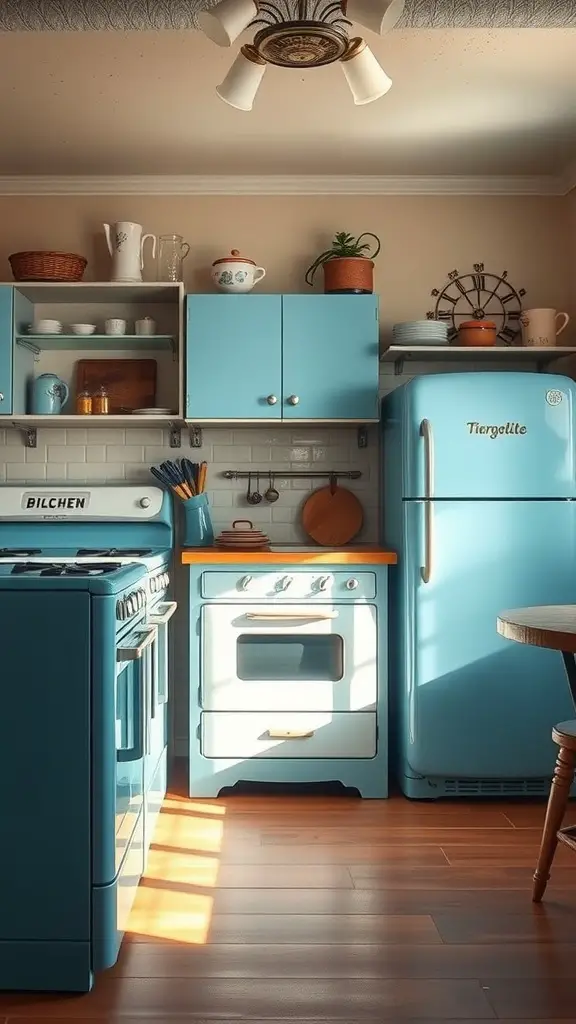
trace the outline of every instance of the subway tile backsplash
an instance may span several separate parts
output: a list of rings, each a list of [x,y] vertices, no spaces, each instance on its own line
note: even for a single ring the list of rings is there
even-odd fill
[[[122,429],[92,428],[67,430],[54,428],[38,429],[38,448],[25,449],[19,430],[0,429],[0,481],[8,483],[33,482],[106,483],[152,481],[148,470],[151,464],[185,455],[196,461],[206,460],[209,466],[208,492],[215,529],[227,528],[234,518],[248,517],[259,525],[276,543],[305,541],[299,522],[298,511],[308,493],[325,482],[315,479],[289,480],[282,475],[285,471],[360,470],[363,477],[357,481],[343,481],[344,485],[357,492],[365,511],[365,523],[360,540],[375,542],[378,535],[377,428],[369,429],[369,448],[358,450],[356,428],[286,427],[273,428],[204,427],[202,449],[189,449],[186,430],[182,431],[182,450],[169,448],[168,432],[158,428]],[[260,491],[265,491],[272,473],[281,496],[277,503],[251,506],[246,502],[247,481],[227,481],[222,474],[227,468],[253,472],[252,485],[256,486],[256,474],[260,472]]]

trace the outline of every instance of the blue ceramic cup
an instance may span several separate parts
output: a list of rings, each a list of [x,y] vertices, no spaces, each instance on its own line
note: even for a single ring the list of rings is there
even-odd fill
[[[203,493],[183,502],[184,520],[183,544],[187,547],[203,547],[212,546],[214,542],[214,536],[207,495]]]

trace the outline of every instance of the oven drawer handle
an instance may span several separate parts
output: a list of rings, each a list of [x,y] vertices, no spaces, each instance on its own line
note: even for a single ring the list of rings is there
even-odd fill
[[[139,673],[139,678],[137,683],[134,688],[134,695],[132,712],[134,725],[134,743],[131,747],[118,749],[117,748],[116,757],[118,763],[127,763],[140,761],[144,756],[144,719],[143,696],[143,682],[142,673]]]
[[[144,639],[135,647],[121,647],[117,648],[117,662],[127,662],[139,660],[142,656],[144,651],[157,639],[157,629],[156,625],[152,625],[147,629],[140,632]]]
[[[149,617],[149,622],[154,625],[159,626],[165,626],[177,610],[178,604],[175,602],[161,602],[157,607],[158,611],[153,614]]]
[[[329,620],[334,620],[338,618],[338,612],[329,612],[299,613],[295,611],[291,613],[270,611],[261,613],[246,613],[246,618],[252,621],[291,621],[298,620],[310,622]]]
[[[315,730],[302,731],[294,730],[272,728],[268,730],[268,738],[273,739],[304,740],[313,738],[315,734]]]

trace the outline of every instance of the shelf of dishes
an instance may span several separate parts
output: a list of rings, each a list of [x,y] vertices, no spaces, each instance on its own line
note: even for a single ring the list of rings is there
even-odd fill
[[[22,347],[27,348],[36,354],[48,350],[72,351],[80,349],[84,346],[104,351],[113,351],[133,349],[152,351],[159,351],[167,348],[174,352],[176,343],[173,335],[138,335],[126,334],[118,335],[96,334],[36,334],[31,332],[25,335],[16,335],[16,343]]]

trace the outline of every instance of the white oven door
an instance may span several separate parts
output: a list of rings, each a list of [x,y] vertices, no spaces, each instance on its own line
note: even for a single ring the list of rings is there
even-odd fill
[[[201,627],[202,651],[200,696],[203,709],[209,711],[297,710],[302,711],[363,711],[375,709],[377,697],[377,610],[373,605],[319,605],[303,607],[284,605],[242,605],[206,604],[202,609]]]

